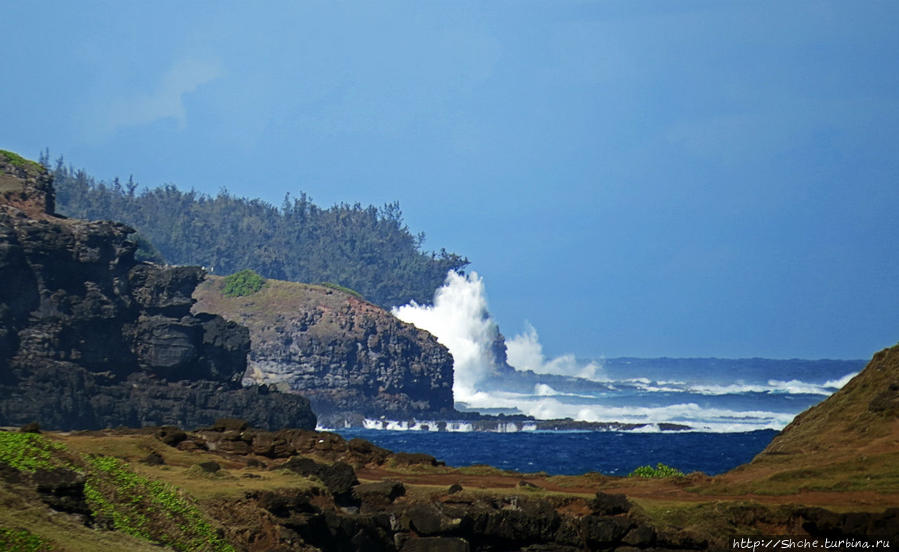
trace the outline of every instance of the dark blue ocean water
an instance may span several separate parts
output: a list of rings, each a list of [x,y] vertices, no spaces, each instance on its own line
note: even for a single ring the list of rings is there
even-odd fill
[[[592,471],[612,475],[626,475],[639,466],[663,463],[687,472],[721,473],[753,459],[797,414],[827,398],[864,366],[864,361],[739,359],[646,359],[627,358],[603,360],[601,373],[595,380],[517,371],[479,382],[475,404],[457,403],[457,408],[491,413],[526,414],[542,419],[568,418],[596,422],[619,422],[646,424],[637,432],[538,432],[515,426],[510,433],[473,432],[470,427],[458,427],[456,432],[424,431],[421,426],[436,427],[435,420],[393,421],[390,430],[376,429],[389,420],[371,420],[366,429],[339,429],[345,437],[362,437],[390,450],[428,453],[452,466],[483,464],[525,472],[543,471],[552,474],[578,474]],[[676,423],[691,427],[692,432],[660,432],[655,424]]]
[[[777,432],[770,430],[734,433],[650,433],[616,432],[520,432],[516,433],[397,431],[361,429],[343,429],[336,431],[346,438],[361,437],[389,450],[429,453],[453,467],[483,464],[523,472],[543,471],[553,475],[598,472],[609,475],[626,475],[639,466],[661,462],[686,472],[699,471],[712,475],[721,473],[749,461],[768,444]]]

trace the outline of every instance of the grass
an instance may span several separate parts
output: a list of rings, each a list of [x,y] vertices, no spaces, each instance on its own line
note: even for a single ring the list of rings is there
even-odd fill
[[[97,519],[111,524],[115,530],[168,546],[180,551],[212,551],[233,552],[233,547],[223,540],[221,536],[205,518],[201,511],[172,485],[140,475],[133,471],[128,464],[116,458],[105,456],[94,456],[87,459],[91,472],[84,491],[89,506]]]
[[[70,448],[84,454],[93,453],[119,458],[130,462],[130,469],[143,477],[164,482],[180,489],[201,502],[214,499],[240,497],[249,492],[261,490],[291,489],[301,492],[317,485],[312,480],[285,470],[268,470],[244,467],[242,463],[235,462],[214,454],[205,452],[186,452],[164,445],[151,435],[132,435],[111,437],[106,435],[93,433],[67,435],[64,439]],[[215,459],[223,468],[215,474],[204,473],[194,466],[208,459]],[[137,461],[152,451],[161,455],[165,463],[161,465],[147,465]],[[247,473],[258,477],[246,478]]]
[[[25,529],[12,529],[0,527],[0,549],[9,552],[38,552],[51,551],[55,549],[47,541]]]
[[[84,497],[94,519],[121,533],[184,551],[215,551],[230,552],[234,549],[222,539],[221,532],[212,525],[197,505],[172,483],[138,473],[126,462],[118,458],[101,454],[82,454],[40,434],[11,432],[0,432],[0,462],[22,473],[29,474],[39,470],[63,468],[77,471],[85,475]],[[141,454],[152,437],[145,435],[111,447],[122,453],[124,449]],[[7,532],[3,538],[14,539],[19,550],[32,550],[24,546],[39,545],[47,549],[43,540],[24,536],[18,532]],[[29,509],[20,507],[14,494],[3,498],[1,511],[20,511]],[[0,517],[0,526],[22,527],[22,523],[13,523]],[[106,443],[114,443],[119,440],[107,438]],[[67,542],[52,539],[47,542]]]
[[[78,518],[71,516],[51,515],[47,507],[35,496],[19,489],[0,485],[0,526],[6,530],[17,531],[27,527],[27,531],[42,541],[43,548],[36,549],[58,552],[108,552],[112,550],[126,550],[130,552],[160,552],[159,546],[123,533],[112,531],[99,531],[85,526]],[[0,537],[0,550],[23,550],[20,548],[6,548],[8,544]]]
[[[344,286],[335,283],[327,282],[323,282],[318,284],[320,286],[339,291],[356,297],[364,300],[364,297],[358,292],[354,290]]]
[[[65,447],[42,436],[34,433],[0,432],[0,462],[22,472],[33,473],[40,468],[48,470],[63,467],[71,467],[71,464],[62,458],[59,453],[64,451]]]
[[[211,275],[195,289],[193,296],[197,301],[193,308],[193,312],[206,312],[221,315],[225,318],[249,327],[253,342],[280,341],[284,335],[293,332],[297,324],[296,313],[321,311],[327,313],[305,330],[311,338],[326,337],[330,339],[336,334],[362,335],[361,329],[350,330],[338,324],[331,312],[339,312],[346,307],[350,297],[343,293],[334,293],[331,288],[322,285],[291,282],[269,279],[257,293],[245,296],[227,296],[224,292],[224,278]]]
[[[821,462],[817,463],[795,462],[789,466],[775,465],[767,466],[768,470],[764,472],[757,466],[740,470],[715,479],[711,484],[695,489],[699,494],[740,494],[749,493],[772,496],[783,496],[812,491],[871,491],[882,494],[899,493],[899,452],[868,456],[859,456],[834,462]],[[752,476],[748,478],[740,477],[744,471]]]
[[[36,162],[26,159],[19,155],[13,152],[5,150],[0,150],[0,156],[4,157],[6,161],[15,167],[25,169],[29,169],[41,171],[42,167]]]

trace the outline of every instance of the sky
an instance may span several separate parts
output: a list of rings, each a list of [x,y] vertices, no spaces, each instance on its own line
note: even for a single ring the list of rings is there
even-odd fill
[[[0,147],[36,159],[43,148],[101,179],[133,176],[142,185],[172,184],[212,194],[222,190],[279,204],[286,193],[306,192],[320,206],[344,202],[380,205],[398,200],[411,231],[426,233],[425,247],[465,254],[484,281],[491,314],[507,336],[537,328],[546,355],[676,357],[864,358],[899,341],[899,229],[899,2],[466,0],[358,2],[116,1],[3,2],[0,31],[3,56],[0,92]]]

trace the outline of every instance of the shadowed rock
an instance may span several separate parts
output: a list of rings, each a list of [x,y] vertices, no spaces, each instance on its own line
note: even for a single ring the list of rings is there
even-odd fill
[[[53,193],[49,175],[37,163],[11,162],[6,154],[0,154],[0,311],[0,425],[17,425],[37,420],[46,429],[95,429],[118,426],[173,425],[192,427],[211,424],[216,418],[242,416],[258,427],[277,429],[284,427],[314,428],[315,419],[304,397],[275,393],[266,387],[240,388],[250,344],[248,329],[211,314],[191,314],[192,291],[205,275],[198,267],[167,267],[135,261],[134,230],[116,222],[67,219],[53,215]]]

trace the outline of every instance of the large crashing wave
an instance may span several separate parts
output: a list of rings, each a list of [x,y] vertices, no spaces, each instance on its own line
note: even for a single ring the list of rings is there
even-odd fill
[[[397,317],[431,333],[450,350],[454,358],[454,398],[458,405],[477,410],[508,409],[543,419],[569,418],[591,422],[660,423],[681,423],[706,431],[745,431],[759,429],[782,429],[799,412],[843,386],[855,373],[821,383],[773,379],[755,382],[687,381],[654,381],[636,374],[628,378],[611,379],[601,364],[594,361],[579,361],[572,353],[546,359],[536,328],[525,324],[525,331],[506,341],[508,364],[516,370],[510,374],[507,367],[499,366],[494,347],[500,331],[489,313],[484,281],[475,271],[466,275],[450,271],[442,287],[436,291],[432,307],[413,303],[392,310]]]

